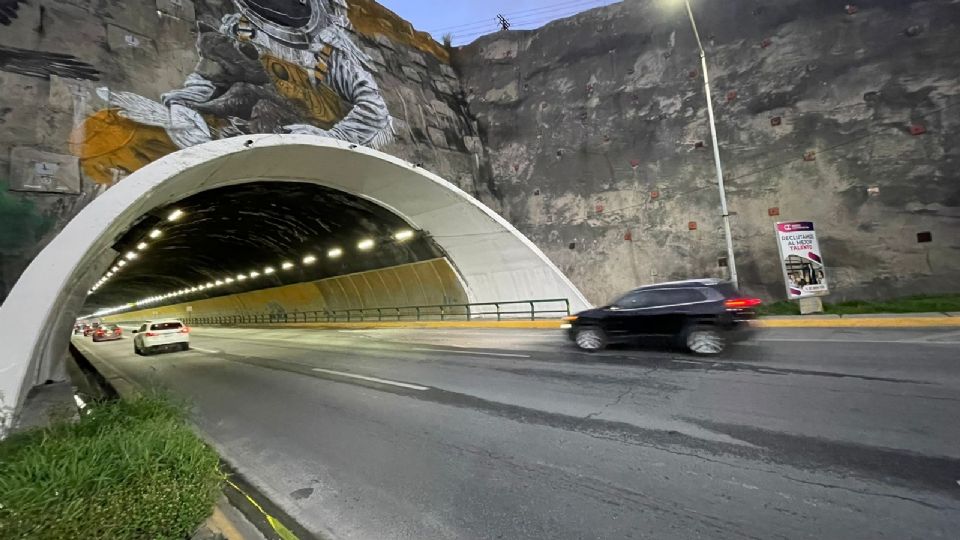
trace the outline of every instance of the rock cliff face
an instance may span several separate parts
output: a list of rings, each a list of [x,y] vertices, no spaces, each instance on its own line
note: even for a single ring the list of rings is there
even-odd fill
[[[701,73],[693,36],[683,12],[667,12],[654,0],[632,0],[555,22],[538,30],[497,33],[450,52],[372,0],[307,2],[349,18],[343,40],[311,59],[295,58],[249,27],[236,0],[46,0],[42,2],[4,1],[0,40],[0,299],[41,247],[87,202],[134,170],[186,144],[253,131],[281,131],[292,124],[371,144],[441,175],[493,207],[526,233],[597,303],[640,283],[723,273],[724,244]],[[746,289],[775,299],[784,296],[772,226],[777,220],[815,220],[835,297],[871,297],[960,290],[960,150],[955,140],[960,122],[960,9],[950,0],[879,0],[858,6],[833,0],[733,1],[694,3],[709,62],[741,281]],[[179,132],[156,118],[174,105],[189,129]],[[299,2],[278,0],[291,20],[303,16]],[[327,77],[327,89],[309,82]]]
[[[960,151],[956,139],[960,120],[960,10],[955,2],[891,0],[856,4],[824,0],[694,2],[709,66],[739,271],[744,288],[776,299],[785,297],[773,228],[775,221],[815,220],[835,297],[871,297],[960,290]],[[602,302],[616,292],[644,283],[706,275],[724,275],[725,252],[702,78],[695,41],[684,11],[665,12],[660,1],[636,0],[597,9],[526,32],[502,32],[481,38],[454,54],[472,114],[477,117],[504,215],[537,243],[593,301]],[[918,234],[928,232],[933,241],[918,244]]]

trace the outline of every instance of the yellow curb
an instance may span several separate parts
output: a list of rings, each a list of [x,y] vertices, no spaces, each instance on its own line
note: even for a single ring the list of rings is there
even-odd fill
[[[233,482],[226,478],[225,482],[232,487],[249,501],[256,509],[260,511],[277,534],[283,540],[298,540],[298,537],[285,526],[276,518],[264,510],[262,506],[256,502],[253,498]]]
[[[762,328],[900,328],[923,327],[947,327],[960,326],[960,317],[898,317],[894,318],[852,318],[846,319],[842,318],[826,319],[763,319],[753,322],[754,326]]]
[[[207,520],[208,526],[226,538],[226,540],[246,540],[244,536],[233,524],[220,509],[219,506],[215,506],[213,513]]]
[[[521,321],[523,320],[487,321],[390,321],[380,322],[376,321],[327,323],[323,322],[311,323],[248,324],[239,327],[287,328],[355,329],[426,328],[442,328],[483,329],[500,328],[523,329],[560,329],[561,321],[555,320]],[[764,328],[900,328],[923,327],[951,327],[960,326],[960,317],[921,317],[865,318],[823,318],[801,319],[760,319],[751,323],[753,327]]]
[[[560,329],[561,321],[555,320],[521,321],[404,321],[382,322],[372,321],[368,322],[314,323],[286,323],[258,325],[254,324],[239,325],[237,326],[274,328],[327,328],[331,329],[342,328],[367,328],[371,329],[386,328],[505,328],[528,329]]]

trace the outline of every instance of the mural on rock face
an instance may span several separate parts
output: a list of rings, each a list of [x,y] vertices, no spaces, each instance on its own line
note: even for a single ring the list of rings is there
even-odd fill
[[[376,148],[392,141],[392,121],[373,74],[375,68],[370,58],[354,43],[348,33],[350,27],[345,0],[232,0],[234,12],[223,16],[217,29],[201,23],[196,43],[200,61],[179,89],[171,89],[156,100],[137,94],[100,88],[96,94],[109,105],[87,119],[71,136],[71,147],[85,173],[96,182],[110,183],[175,150],[231,136],[256,133],[298,133],[322,135]]]

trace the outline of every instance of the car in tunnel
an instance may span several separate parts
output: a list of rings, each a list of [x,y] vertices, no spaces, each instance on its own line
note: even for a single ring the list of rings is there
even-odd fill
[[[118,325],[112,324],[105,324],[107,325],[102,325],[95,329],[92,334],[92,342],[98,342],[116,340],[122,339],[122,330]]]
[[[134,352],[139,355],[147,355],[167,349],[185,351],[189,349],[189,336],[190,328],[177,319],[166,319],[164,320],[148,321],[142,324],[140,328],[134,331]]]
[[[714,279],[698,279],[649,285],[632,290],[607,306],[585,311],[566,318],[563,325],[572,341],[584,351],[599,351],[609,344],[634,342],[652,338],[667,338],[675,345],[683,347],[697,354],[714,355],[722,353],[729,343],[746,339],[751,332],[751,321],[757,317],[755,309],[762,302],[758,299],[742,296],[730,282]]]

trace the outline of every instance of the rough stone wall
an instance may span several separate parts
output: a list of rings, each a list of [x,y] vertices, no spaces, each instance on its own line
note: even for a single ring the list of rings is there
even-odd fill
[[[772,299],[785,297],[772,224],[778,220],[815,220],[835,299],[960,290],[960,44],[960,9],[954,0],[879,0],[857,4],[836,0],[729,0],[693,3],[708,58],[739,271],[744,288]],[[505,217],[537,243],[594,302],[602,302],[618,292],[644,283],[726,273],[719,260],[725,253],[702,79],[694,38],[684,11],[668,12],[655,0],[630,0],[552,23],[536,31],[502,32],[486,36],[454,53],[454,60],[491,160],[493,188]],[[933,242],[917,243],[920,232],[931,232]]]
[[[186,78],[198,65],[198,37],[202,26],[217,27],[223,14],[236,11],[232,0],[2,0],[5,6],[17,7],[15,18],[0,17],[0,301],[32,258],[86,203],[136,168],[175,150],[162,128],[132,124],[109,113],[113,104],[103,100],[104,92],[130,92],[156,101],[169,90],[182,88]],[[374,76],[393,119],[394,140],[382,150],[415,163],[446,178],[471,194],[490,200],[482,176],[481,147],[474,123],[468,118],[456,75],[449,65],[447,51],[388,10],[368,0],[351,2],[349,14],[355,32],[350,38],[374,60]]]

